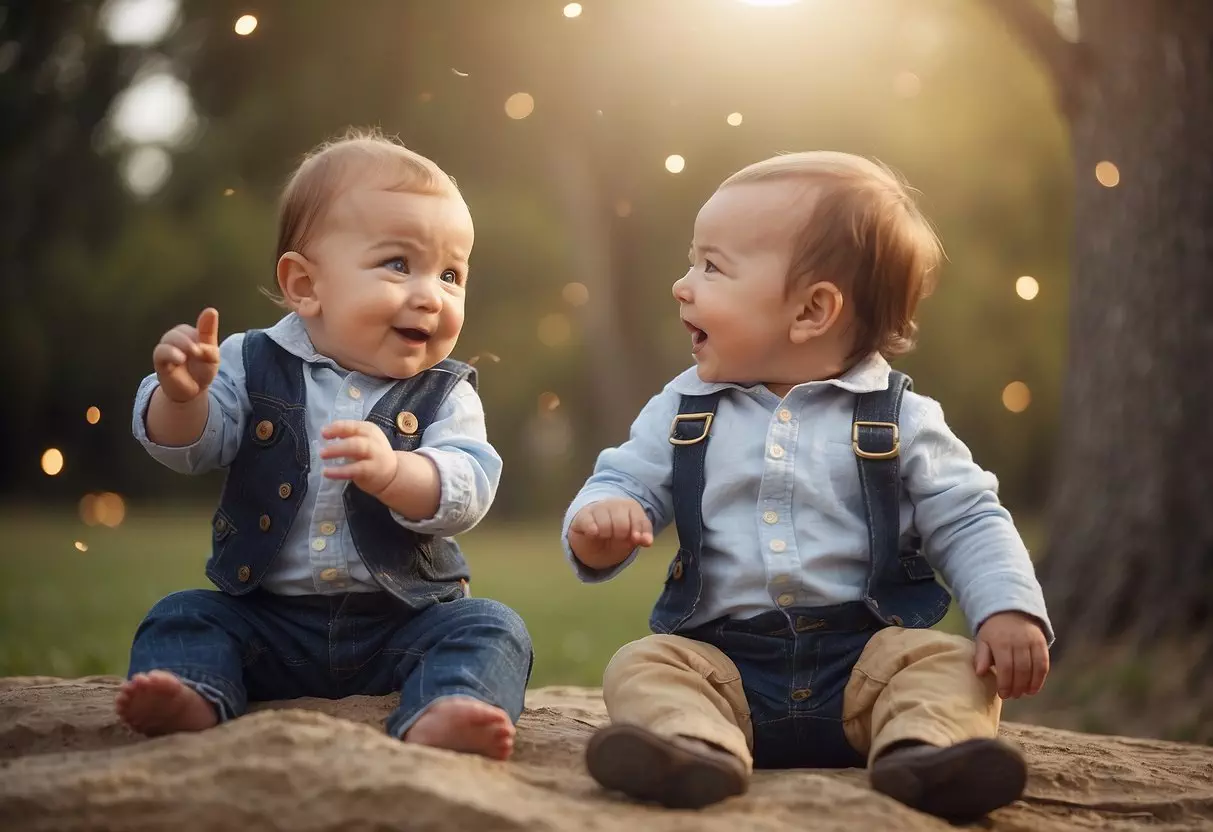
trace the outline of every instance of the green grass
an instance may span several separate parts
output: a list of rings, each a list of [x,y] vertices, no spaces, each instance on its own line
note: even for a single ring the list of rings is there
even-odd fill
[[[70,512],[0,510],[0,527],[6,530],[0,554],[0,675],[54,675],[125,674],[131,637],[146,611],[162,596],[180,589],[211,586],[202,573],[209,545],[209,511],[189,509],[133,510],[119,528],[86,527]],[[673,536],[667,536],[618,578],[606,584],[582,585],[562,559],[557,525],[479,528],[459,539],[472,566],[474,595],[498,599],[516,609],[527,622],[537,651],[532,685],[558,684],[598,685],[606,662],[621,644],[647,634],[647,617],[673,553]],[[75,549],[76,540],[88,544],[85,553]]]
[[[196,508],[133,510],[119,528],[87,527],[69,512],[9,510],[0,510],[0,527],[6,531],[0,555],[0,676],[125,674],[130,640],[142,616],[161,597],[179,589],[210,586],[202,573],[209,545],[209,511]],[[531,685],[564,684],[599,685],[604,666],[618,646],[647,634],[647,618],[675,549],[675,536],[669,532],[619,577],[605,584],[581,585],[563,559],[556,524],[519,526],[485,526],[459,538],[472,567],[474,595],[498,599],[516,609],[528,624],[537,654]],[[941,626],[958,632],[962,626],[955,604]],[[87,552],[77,551],[75,541],[86,543]]]

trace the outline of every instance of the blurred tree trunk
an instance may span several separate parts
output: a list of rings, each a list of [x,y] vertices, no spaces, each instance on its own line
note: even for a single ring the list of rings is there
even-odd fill
[[[588,389],[593,398],[597,437],[614,437],[629,425],[643,399],[637,392],[637,374],[631,348],[634,337],[625,320],[623,312],[628,300],[625,284],[619,273],[620,266],[612,231],[611,201],[598,177],[602,166],[597,164],[586,142],[551,141],[550,150],[569,229],[573,239],[575,278],[587,286],[591,302],[581,309],[586,338],[591,345],[588,353],[593,382]]]
[[[1066,40],[1030,0],[990,0],[1048,67],[1070,126],[1076,179],[1069,337],[1058,467],[1045,556],[1039,568],[1062,649],[1074,645],[1185,643],[1208,633],[1213,620],[1213,380],[1213,5],[1207,0],[1078,0],[1078,42]],[[1205,661],[1194,671],[1204,683],[1213,680],[1213,663]]]

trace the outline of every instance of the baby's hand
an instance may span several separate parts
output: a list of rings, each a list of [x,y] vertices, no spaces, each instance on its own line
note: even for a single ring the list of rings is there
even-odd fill
[[[163,394],[176,403],[183,404],[192,400],[209,387],[218,372],[220,357],[218,342],[218,311],[212,308],[202,310],[195,327],[182,323],[165,333],[153,351],[153,365]]]
[[[578,559],[587,566],[598,569],[612,567],[623,561],[636,546],[650,546],[653,541],[652,525],[643,509],[636,501],[629,498],[612,498],[589,504],[578,512],[569,526],[569,545]]]
[[[993,669],[997,679],[999,696],[1004,699],[1014,699],[1025,695],[1034,695],[1039,692],[1049,671],[1050,662],[1047,640],[1040,625],[1033,617],[1017,612],[1009,611],[992,615],[983,622],[976,635],[975,671],[980,677]]]
[[[614,498],[591,503],[579,511],[570,525],[570,536],[574,534],[603,543],[617,542],[629,544],[629,548],[637,546],[649,546],[653,543],[652,526],[642,507],[634,500],[627,498]]]
[[[349,420],[339,420],[322,428],[322,435],[325,439],[334,440],[322,448],[319,453],[321,459],[345,458],[346,463],[338,465],[325,467],[323,473],[327,478],[352,481],[362,490],[374,496],[381,494],[394,482],[398,473],[398,461],[396,453],[383,431],[373,423],[367,421]]]

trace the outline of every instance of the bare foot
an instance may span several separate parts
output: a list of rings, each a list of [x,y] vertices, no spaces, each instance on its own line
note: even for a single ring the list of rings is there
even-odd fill
[[[437,700],[426,709],[404,736],[402,740],[465,753],[473,753],[499,760],[506,760],[513,751],[515,729],[507,714],[501,709],[468,697],[453,696]]]
[[[182,731],[198,731],[215,726],[218,720],[214,706],[173,674],[165,671],[155,670],[145,673],[137,673],[121,686],[115,700],[117,714],[121,721],[136,732],[149,736],[156,736]]]

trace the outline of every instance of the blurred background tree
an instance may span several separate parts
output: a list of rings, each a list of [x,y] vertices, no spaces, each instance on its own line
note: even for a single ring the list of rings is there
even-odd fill
[[[1082,650],[1122,638],[1135,649],[1181,644],[1192,689],[1213,699],[1213,519],[1206,502],[1213,489],[1213,434],[1205,427],[1213,402],[1202,367],[1213,346],[1213,283],[1209,278],[1213,247],[1213,4],[1196,0],[1057,1],[1055,23],[1025,0],[990,0],[1043,63],[1069,125],[1075,171],[1071,309],[1056,482],[1050,507],[1049,546],[1041,571],[1063,650]]]

